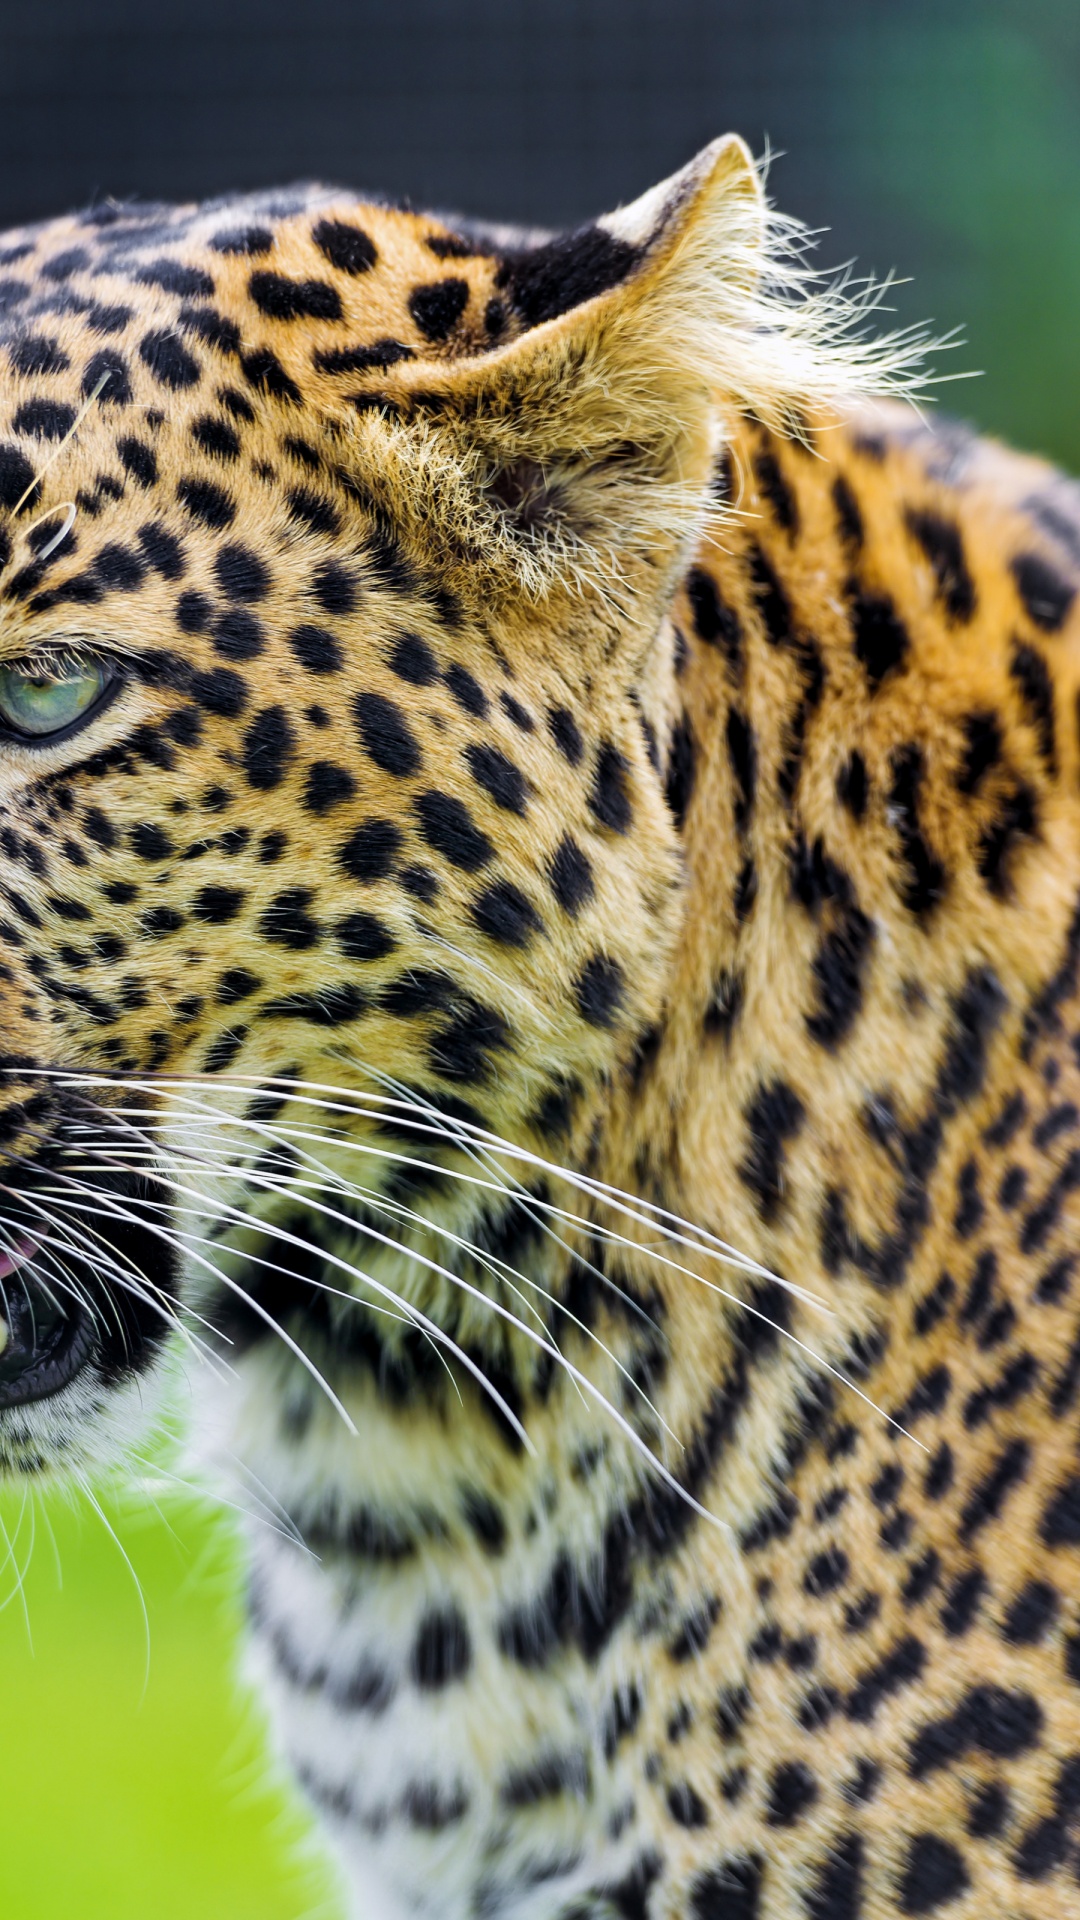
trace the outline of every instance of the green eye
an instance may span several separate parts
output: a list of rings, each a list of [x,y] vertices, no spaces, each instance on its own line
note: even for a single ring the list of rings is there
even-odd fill
[[[95,707],[112,676],[101,663],[87,659],[60,662],[55,673],[32,673],[25,664],[0,666],[0,720],[17,733],[39,739],[66,730]]]

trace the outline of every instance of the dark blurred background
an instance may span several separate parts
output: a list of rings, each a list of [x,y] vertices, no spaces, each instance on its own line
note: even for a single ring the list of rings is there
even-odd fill
[[[314,176],[430,206],[544,224],[571,223],[635,195],[728,128],[779,154],[770,177],[778,203],[827,233],[821,258],[911,277],[896,299],[901,315],[964,328],[966,344],[943,363],[985,370],[985,378],[954,389],[946,402],[992,429],[1080,467],[1080,0],[33,0],[33,4],[0,4],[0,213],[4,224],[59,211],[104,195],[184,198]]]

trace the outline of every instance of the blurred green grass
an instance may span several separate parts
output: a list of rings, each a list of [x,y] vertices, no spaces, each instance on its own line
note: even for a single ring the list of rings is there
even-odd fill
[[[87,1503],[37,1496],[32,1553],[30,1507],[9,1492],[0,1497],[0,1516],[13,1551],[0,1575],[0,1836],[0,1914],[12,1920],[339,1920],[340,1911],[303,1814],[270,1771],[258,1713],[235,1679],[240,1618],[238,1553],[227,1521],[192,1500],[160,1494],[152,1501],[133,1493],[101,1503],[116,1540]],[[149,1627],[149,1662],[142,1604],[125,1553],[139,1581]],[[30,1559],[21,1591],[14,1572]]]

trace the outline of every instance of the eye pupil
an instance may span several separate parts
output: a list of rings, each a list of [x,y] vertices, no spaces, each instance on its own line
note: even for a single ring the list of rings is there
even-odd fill
[[[28,672],[24,666],[8,664],[0,667],[0,721],[16,734],[40,739],[65,730],[91,711],[96,704],[110,677],[101,663],[88,659],[62,663],[55,673]]]

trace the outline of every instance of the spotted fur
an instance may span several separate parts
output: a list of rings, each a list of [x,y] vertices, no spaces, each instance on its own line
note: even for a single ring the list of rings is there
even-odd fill
[[[50,1213],[88,1303],[83,1364],[59,1393],[0,1409],[4,1469],[34,1477],[121,1456],[165,1376],[162,1339],[177,1313],[229,1366],[198,1368],[201,1455],[284,1524],[251,1526],[251,1653],[284,1749],[342,1862],[357,1914],[449,1920],[998,1920],[1067,1920],[1080,1899],[1080,1067],[1080,495],[1049,469],[888,405],[829,406],[858,360],[765,300],[752,263],[761,205],[743,150],[728,142],[628,213],[569,237],[528,241],[314,190],[179,209],[114,206],[4,237],[0,268],[4,360],[0,644],[4,662],[94,652],[116,675],[86,726],[43,744],[0,741],[0,972],[6,1055],[0,1130],[10,1231]]]

